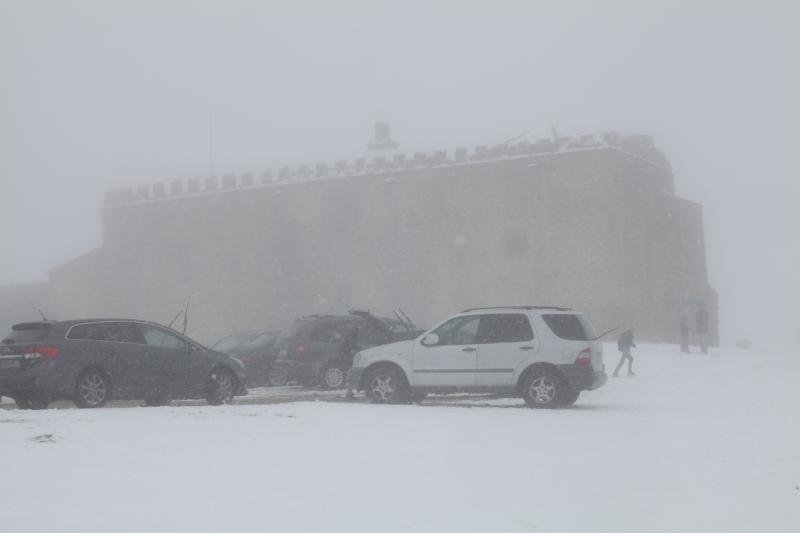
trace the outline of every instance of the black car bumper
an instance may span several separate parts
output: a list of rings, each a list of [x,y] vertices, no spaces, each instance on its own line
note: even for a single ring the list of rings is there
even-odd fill
[[[567,381],[571,389],[575,391],[592,390],[596,389],[604,385],[607,380],[607,376],[604,371],[595,372],[592,366],[584,365],[577,365],[572,364],[568,365],[559,365],[559,370]]]

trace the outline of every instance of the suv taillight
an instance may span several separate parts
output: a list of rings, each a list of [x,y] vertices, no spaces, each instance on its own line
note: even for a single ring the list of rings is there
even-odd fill
[[[299,344],[301,345],[298,345],[295,351],[295,358],[298,359],[302,359],[307,352],[308,350],[308,346],[304,344]]]
[[[49,359],[54,359],[60,356],[60,348],[56,346],[38,346],[33,348],[28,351],[23,355],[24,359],[38,359],[42,358]]]
[[[575,360],[574,364],[579,365],[584,365],[589,366],[592,364],[591,357],[591,348],[586,348],[580,352]]]

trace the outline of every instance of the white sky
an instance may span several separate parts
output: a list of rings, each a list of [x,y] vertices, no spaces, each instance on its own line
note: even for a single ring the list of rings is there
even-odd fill
[[[395,139],[405,148],[435,149],[495,142],[532,128],[546,137],[553,122],[566,134],[611,130],[627,133],[652,133],[673,164],[679,195],[704,204],[711,284],[719,290],[724,342],[748,336],[761,346],[800,344],[800,320],[795,301],[800,295],[797,203],[799,199],[797,149],[800,145],[797,10],[792,2],[481,2],[204,2],[0,1],[0,232],[0,283],[40,280],[51,267],[99,244],[99,208],[104,188],[186,177],[260,169],[305,160],[311,163],[361,153],[375,119],[389,119]],[[213,116],[213,158],[209,153],[209,116]]]

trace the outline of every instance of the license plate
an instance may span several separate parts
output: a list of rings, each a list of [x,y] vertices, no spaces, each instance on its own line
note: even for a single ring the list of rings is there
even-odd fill
[[[20,368],[20,360],[16,359],[12,360],[4,360],[0,361],[0,369]]]

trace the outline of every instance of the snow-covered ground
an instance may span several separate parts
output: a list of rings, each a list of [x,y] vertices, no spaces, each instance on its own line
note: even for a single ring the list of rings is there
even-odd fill
[[[0,484],[0,532],[278,531],[376,532],[419,531],[452,532],[561,531],[592,532],[795,532],[800,524],[800,362],[796,354],[718,349],[710,355],[683,355],[673,346],[641,345],[635,352],[638,377],[610,379],[605,388],[583,394],[574,408],[554,411],[528,410],[517,400],[435,398],[426,405],[389,406],[323,401],[210,407],[196,404],[159,408],[53,409],[45,411],[0,410]],[[615,364],[613,347],[607,345],[607,367]],[[269,397],[270,393],[257,390],[247,402]]]

